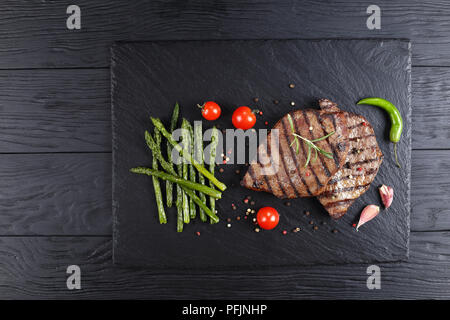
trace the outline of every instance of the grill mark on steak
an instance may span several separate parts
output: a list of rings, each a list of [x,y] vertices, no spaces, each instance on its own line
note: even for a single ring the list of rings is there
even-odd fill
[[[370,185],[370,183],[367,184],[354,186],[343,188],[336,189],[322,193],[321,196],[330,196],[341,193],[342,192],[350,192],[350,191],[362,189]]]
[[[361,161],[351,163],[347,163],[347,165],[351,168],[358,165],[361,165],[369,163],[383,159],[383,156],[379,156],[381,157],[371,158],[373,159],[368,159]]]
[[[282,181],[279,176],[279,170],[281,168],[278,168],[278,170],[275,171],[275,177],[274,179],[272,178],[271,180],[275,180],[283,196],[283,198],[287,196],[288,193],[286,191],[282,183],[280,182]],[[267,154],[268,158],[270,161],[270,165],[273,169],[273,167],[271,159],[271,144],[268,136],[267,141]],[[284,161],[282,161],[282,165],[285,172],[286,171],[284,167]]]
[[[315,178],[317,185],[318,185],[317,189],[319,189],[324,186],[323,185],[318,178],[318,177],[310,162],[309,161],[308,166],[309,168],[313,174]],[[307,151],[305,151],[305,147],[303,141],[298,142],[301,144],[302,150],[306,160],[307,157]],[[296,132],[302,132],[298,129],[300,128],[297,126],[297,120],[296,122],[294,118],[293,124],[294,122],[294,127]],[[301,114],[303,115],[303,111]]]
[[[366,171],[364,174],[358,175],[352,175],[352,177],[368,176],[374,174],[372,173],[376,173],[378,170],[374,168],[367,170]],[[332,179],[329,182],[331,185],[336,183],[337,182],[344,180],[350,179],[350,177],[349,175],[344,177]]]
[[[339,166],[341,160],[339,154],[336,150],[336,147],[340,149],[338,150],[341,150],[341,145],[339,144],[340,145],[333,146],[333,159],[335,163],[336,167],[340,167]],[[329,113],[325,115],[332,121],[333,129],[334,130],[331,130],[336,132],[337,129],[336,122],[334,115]],[[345,150],[345,145],[344,148]]]
[[[335,207],[339,205],[345,204],[349,202],[352,202],[356,199],[343,199],[345,200],[334,201],[336,202],[331,202],[325,205],[325,208],[330,208]]]
[[[375,137],[375,134],[372,134],[368,135],[362,136],[351,138],[350,138],[347,140],[354,142],[352,141],[357,141],[359,138],[359,140],[364,139],[371,137]]]
[[[294,182],[292,181],[291,168],[288,168],[285,162],[283,143],[283,138],[286,143],[286,146],[289,150],[289,152],[293,160],[295,167],[295,174],[300,177],[302,184],[305,185],[305,184],[304,180],[299,171],[298,167],[298,163],[295,154],[293,150],[290,146],[290,144],[287,137],[289,135],[284,120],[282,118],[281,123],[283,129],[283,133],[281,134],[280,149],[281,158],[283,159],[284,166],[287,176],[292,187],[295,193],[296,198],[297,197],[301,196],[298,192]]]
[[[327,166],[326,164],[319,153],[318,157],[321,163],[327,177],[330,177],[331,175],[330,171]],[[307,124],[308,128],[311,127],[311,123],[307,115],[303,109],[302,111],[303,117],[304,117]],[[308,130],[309,133],[312,139],[311,140],[317,139],[316,138],[314,135],[314,129],[312,130]],[[314,114],[318,114],[316,113],[314,112]],[[316,137],[319,138],[321,137]]]
[[[297,159],[296,154],[296,152],[291,144],[293,142],[294,138],[292,138],[292,142],[291,140],[290,142],[287,136],[292,137],[292,135],[287,135],[285,138],[292,156],[295,165],[295,169],[302,183],[305,187],[308,194],[312,196],[312,194],[303,176],[300,172],[300,166]],[[286,132],[288,132],[286,129],[286,122],[287,120],[283,118],[281,121],[283,127]],[[295,131],[295,126],[294,129]]]

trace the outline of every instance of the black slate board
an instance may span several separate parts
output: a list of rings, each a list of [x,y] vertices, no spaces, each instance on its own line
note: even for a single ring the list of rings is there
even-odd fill
[[[408,255],[410,201],[411,129],[410,58],[410,42],[403,40],[289,40],[241,41],[188,41],[115,44],[112,51],[113,188],[114,240],[114,262],[121,265],[180,269],[193,268],[330,264],[380,262],[405,260]],[[236,165],[223,166],[226,172],[217,174],[229,187],[217,205],[221,222],[216,225],[204,224],[197,220],[186,226],[182,234],[176,232],[176,211],[167,209],[169,223],[159,226],[151,179],[129,173],[129,168],[140,165],[151,165],[151,157],[143,138],[144,129],[151,128],[149,115],[159,117],[167,123],[175,100],[180,103],[183,116],[192,121],[200,119],[200,114],[195,105],[206,100],[216,100],[222,107],[221,128],[231,128],[231,113],[236,106],[246,105],[263,109],[264,115],[258,119],[255,129],[266,128],[265,121],[271,125],[293,108],[289,101],[295,101],[297,108],[317,108],[316,100],[324,96],[338,103],[343,110],[356,112],[365,116],[373,126],[385,158],[380,170],[369,191],[356,201],[345,216],[338,221],[331,220],[316,199],[294,199],[288,207],[284,201],[265,193],[252,192],[239,186],[239,180],[245,172],[245,166],[240,166],[241,176],[235,174]],[[400,109],[406,126],[398,149],[403,168],[397,169],[393,161],[392,146],[388,141],[389,128],[387,115],[378,108],[354,105],[356,101],[367,96],[386,97]],[[251,219],[236,221],[236,215],[243,217],[247,206],[242,201],[246,195],[251,195],[256,202],[255,210],[262,206],[274,206],[281,214],[280,224],[274,231],[255,233]],[[379,216],[356,232],[352,226],[365,204],[380,204],[377,187],[383,183],[395,187],[395,200],[390,209],[382,211]],[[227,228],[226,218],[232,218],[232,228]],[[298,226],[303,230],[295,234],[290,231]],[[231,210],[231,202],[239,208],[235,211]],[[295,83],[295,89],[289,89],[289,83]],[[311,211],[311,216],[305,216],[304,211]],[[274,99],[281,101],[278,105],[273,104]],[[314,230],[311,221],[320,228]],[[288,230],[287,236],[282,234],[281,230]],[[258,103],[253,102],[254,97],[260,98]]]

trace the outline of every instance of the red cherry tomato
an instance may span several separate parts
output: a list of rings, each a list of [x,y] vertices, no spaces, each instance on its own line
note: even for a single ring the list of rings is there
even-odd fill
[[[202,109],[202,116],[207,120],[215,120],[219,118],[221,113],[221,109],[219,105],[215,102],[211,101],[207,101],[201,106],[200,106]]]
[[[252,128],[256,122],[256,117],[255,115],[249,107],[245,106],[241,106],[235,110],[232,116],[232,122],[234,126],[238,129],[246,130]]]
[[[271,207],[263,207],[258,211],[257,216],[257,221],[259,225],[262,229],[270,230],[276,227],[279,221],[279,215],[276,209],[275,209]]]

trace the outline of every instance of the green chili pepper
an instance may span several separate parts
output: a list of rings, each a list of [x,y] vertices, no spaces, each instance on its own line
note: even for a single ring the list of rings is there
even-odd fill
[[[394,150],[395,160],[398,167],[401,168],[400,164],[398,160],[397,151],[397,143],[399,142],[403,128],[403,122],[401,114],[399,110],[390,102],[384,99],[375,97],[367,98],[361,100],[357,102],[358,105],[363,104],[377,106],[383,109],[388,112],[390,119],[391,124],[390,135],[390,141],[394,143]]]

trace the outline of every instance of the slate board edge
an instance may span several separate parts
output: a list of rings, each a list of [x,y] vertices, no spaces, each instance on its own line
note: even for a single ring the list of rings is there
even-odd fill
[[[405,250],[403,254],[391,259],[378,259],[364,260],[356,262],[332,262],[328,263],[320,262],[316,263],[296,264],[291,265],[287,264],[275,265],[256,265],[224,266],[218,265],[212,266],[185,268],[187,267],[173,267],[159,266],[144,264],[137,265],[131,264],[121,264],[116,261],[115,252],[115,246],[118,234],[116,227],[117,213],[118,207],[114,200],[114,166],[116,166],[114,144],[112,150],[112,200],[113,222],[113,250],[112,254],[113,264],[118,267],[133,268],[150,268],[156,271],[161,269],[170,270],[209,270],[213,268],[219,268],[222,270],[236,270],[245,267],[251,267],[260,270],[264,270],[273,268],[277,269],[297,267],[353,265],[357,265],[371,263],[397,263],[407,261],[409,257],[410,229],[411,203],[410,195],[411,187],[411,151],[409,154],[407,170],[407,175],[409,179],[407,185],[408,212],[409,212],[407,224],[408,228],[407,233],[407,240]],[[115,66],[114,57],[116,48],[128,44],[143,44],[181,42],[245,42],[250,41],[259,42],[274,41],[272,42],[290,40],[319,42],[324,41],[372,41],[376,42],[383,41],[391,41],[408,43],[408,63],[407,67],[408,79],[408,112],[406,118],[406,123],[411,124],[412,111],[411,72],[411,61],[412,59],[411,40],[407,38],[318,38],[314,39],[306,38],[288,38],[284,39],[208,39],[206,40],[200,39],[164,40],[146,41],[118,41],[114,42],[110,49],[111,55],[110,73],[111,79],[111,100],[112,142],[115,137],[114,130],[115,117],[114,110],[114,99],[113,90],[116,83],[113,70]],[[411,149],[412,147],[412,130],[411,125],[407,128],[410,132],[408,141]]]

